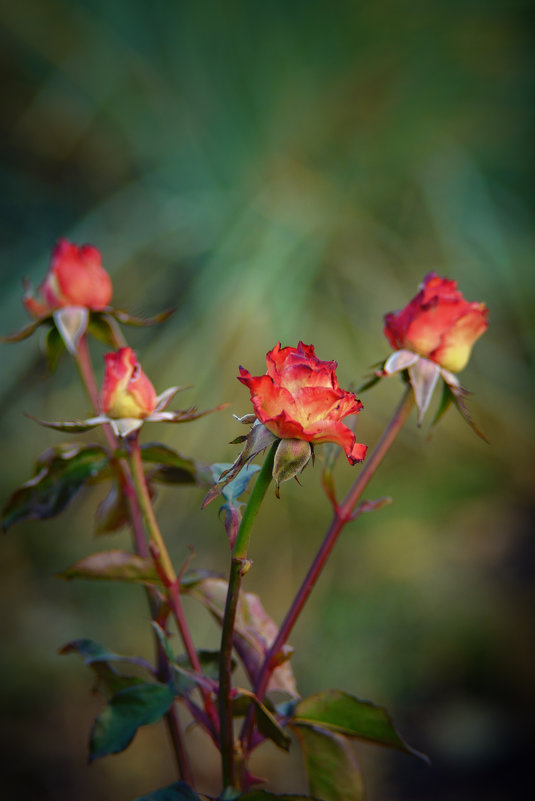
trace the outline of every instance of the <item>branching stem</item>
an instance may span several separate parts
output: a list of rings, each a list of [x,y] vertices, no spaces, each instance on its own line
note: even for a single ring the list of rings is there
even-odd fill
[[[247,571],[247,555],[252,526],[272,478],[274,455],[279,442],[278,439],[271,447],[256,480],[241,521],[232,552],[228,586],[223,622],[220,655],[219,682],[219,708],[223,788],[236,787],[237,776],[235,768],[232,705],[231,660],[233,641],[233,633],[242,575]]]
[[[344,499],[335,511],[333,519],[321,545],[281,625],[277,635],[266,655],[255,685],[255,693],[261,701],[264,697],[272,672],[280,662],[277,658],[286,642],[305,604],[317,581],[338,538],[345,525],[360,513],[355,508],[363,493],[409,415],[414,405],[414,397],[412,387],[408,387],[379,441]],[[245,754],[250,752],[254,721],[254,712],[250,712],[244,722],[240,737]]]

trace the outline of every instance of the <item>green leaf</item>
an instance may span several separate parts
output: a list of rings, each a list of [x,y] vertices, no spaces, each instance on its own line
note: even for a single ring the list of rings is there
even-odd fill
[[[427,761],[427,757],[407,745],[398,734],[388,713],[385,709],[367,701],[363,701],[340,690],[326,690],[313,695],[299,702],[296,706],[291,724],[309,725],[334,731],[344,735],[396,749],[419,757]]]
[[[262,468],[255,464],[247,464],[241,471],[238,476],[229,482],[222,490],[222,494],[226,501],[220,508],[220,514],[224,512],[224,524],[232,548],[241,522],[242,516],[241,508],[244,504],[237,499],[247,490],[251,477]],[[213,481],[217,482],[222,474],[232,467],[232,464],[224,463],[214,463],[210,468]]]
[[[121,655],[106,649],[98,643],[88,638],[83,638],[68,643],[59,650],[60,655],[72,653],[78,653],[83,659],[85,665],[91,667],[97,677],[98,683],[102,683],[112,695],[127,687],[143,683],[143,680],[135,676],[129,676],[118,674],[109,662],[125,662],[140,666],[152,673],[152,666],[140,657],[133,657]]]
[[[186,695],[199,684],[206,685],[205,677],[217,681],[219,677],[219,651],[212,651],[200,649],[197,653],[203,676],[200,677],[192,671],[188,657],[184,654],[174,655],[168,635],[158,623],[153,620],[152,625],[170,664],[173,670],[174,689],[177,695]],[[235,669],[235,661],[232,659],[231,670]]]
[[[95,691],[98,691],[102,685],[109,696],[113,696],[120,691],[129,687],[143,683],[143,679],[136,676],[120,674],[109,664],[105,662],[95,662],[89,665],[90,669],[94,672],[96,679]]]
[[[202,671],[202,676],[192,671],[189,660],[184,654],[173,657],[170,661],[173,672],[173,679],[176,694],[181,696],[186,695],[197,686],[201,686],[207,689],[211,689],[210,683],[207,679],[217,682],[219,675],[219,652],[200,649],[197,653]],[[235,669],[236,663],[234,659],[231,662],[231,672]]]
[[[129,510],[127,501],[123,492],[114,483],[111,487],[106,497],[99,504],[96,510],[95,519],[95,534],[98,536],[115,532],[129,523]]]
[[[158,464],[157,468],[150,471],[149,476],[151,480],[167,484],[177,484],[191,483],[208,485],[211,481],[209,472],[194,460],[182,456],[172,448],[160,444],[150,443],[141,447],[142,461]]]
[[[15,523],[30,519],[48,519],[60,513],[88,481],[95,478],[108,468],[109,456],[106,450],[98,446],[64,445],[46,451],[37,462],[34,477],[15,491],[8,501],[3,511],[3,527],[5,531]]]
[[[239,498],[247,489],[250,481],[254,474],[261,469],[259,465],[253,464],[247,464],[242,469],[238,475],[227,484],[222,490],[223,497],[228,501],[233,501]],[[215,463],[210,466],[213,481],[218,482],[222,474],[231,468],[233,464],[227,463]]]
[[[278,627],[265,610],[257,594],[240,592],[237,607],[233,638],[233,645],[245,668],[252,683],[254,684],[268,651],[278,632]],[[224,579],[209,577],[188,587],[187,591],[207,607],[220,624],[223,620],[228,584]],[[288,660],[292,653],[291,646],[285,646],[279,665],[274,669],[268,687],[269,691],[282,691],[294,697],[298,695],[292,669]]]
[[[123,751],[133,739],[139,727],[157,722],[164,716],[174,700],[174,691],[167,685],[148,683],[141,683],[120,691],[110,699],[109,703],[96,719],[92,731],[90,741],[90,762],[98,758]]]
[[[134,801],[201,801],[200,797],[184,782],[179,781],[162,788],[136,799]]]
[[[118,549],[95,553],[83,558],[58,574],[59,577],[67,579],[79,578],[157,583],[161,582],[152,560],[148,557],[142,557],[136,554]]]
[[[331,731],[310,726],[292,726],[301,746],[304,758],[310,794],[324,801],[364,801],[365,791],[362,775],[350,741],[342,735]]]
[[[59,654],[63,655],[74,652],[79,654],[84,659],[84,664],[89,665],[98,662],[126,662],[138,665],[152,672],[152,666],[145,660],[140,657],[121,655],[107,649],[94,640],[87,638],[83,638],[69,642],[60,649]]]
[[[260,701],[252,692],[239,688],[233,703],[233,716],[242,716],[246,715],[252,702],[255,707],[255,718],[258,729],[263,736],[273,741],[277,746],[286,751],[290,749],[291,739],[281,726],[265,704]]]

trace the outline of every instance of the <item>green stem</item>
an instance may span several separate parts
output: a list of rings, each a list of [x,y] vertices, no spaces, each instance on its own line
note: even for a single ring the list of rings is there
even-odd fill
[[[138,430],[125,439],[128,449],[128,462],[136,495],[153,550],[157,556],[165,577],[165,583],[169,587],[177,582],[177,578],[155,516],[143,468],[141,452],[139,444]]]
[[[357,517],[360,512],[354,510],[364,491],[409,415],[414,405],[414,397],[412,387],[408,387],[395,411],[393,416],[372,453],[341,504],[336,510],[331,524],[304,580],[301,585],[271,646],[266,655],[255,685],[255,693],[261,701],[264,697],[271,675],[279,663],[277,659],[322,571],[339,536],[346,524]],[[255,715],[251,712],[245,719],[240,737],[245,753],[249,753]]]
[[[219,679],[219,709],[221,744],[222,775],[224,788],[235,786],[236,776],[234,757],[234,736],[233,732],[231,666],[234,626],[242,576],[248,570],[247,555],[251,531],[255,519],[272,478],[274,458],[279,442],[278,439],[271,447],[256,480],[248,502],[244,512],[232,551],[228,588],[223,621],[220,654]]]
[[[202,667],[187,624],[180,598],[180,580],[175,571],[158,525],[154,512],[144,473],[138,434],[138,430],[126,439],[129,455],[128,461],[137,497],[149,537],[151,553],[166,588],[169,606],[175,619],[180,636],[192,668],[199,674],[203,673]],[[217,730],[218,720],[213,700],[204,687],[198,686],[202,696],[206,713],[211,721],[214,734]]]

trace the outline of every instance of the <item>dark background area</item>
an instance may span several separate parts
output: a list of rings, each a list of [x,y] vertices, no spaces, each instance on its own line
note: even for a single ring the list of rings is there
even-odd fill
[[[1,5],[1,212],[2,332],[16,330],[27,320],[20,300],[23,275],[39,284],[57,237],[97,245],[114,283],[114,304],[145,315],[176,304],[175,317],[159,328],[125,332],[157,389],[193,382],[185,402],[207,407],[228,400],[229,410],[183,427],[149,427],[142,433],[206,462],[232,461],[237,449],[227,443],[243,432],[230,415],[250,412],[248,393],[235,379],[239,363],[256,375],[265,370],[264,354],[278,341],[314,343],[319,358],[338,360],[341,386],[358,385],[369,368],[390,353],[381,329],[383,314],[406,304],[429,269],[457,280],[466,298],[488,303],[491,323],[461,378],[471,391],[470,410],[491,441],[486,446],[452,410],[431,437],[412,417],[369,489],[369,497],[392,496],[395,502],[347,529],[292,637],[294,668],[302,695],[335,686],[388,707],[409,744],[431,755],[432,764],[358,745],[371,801],[496,801],[524,797],[533,703],[533,300],[533,47],[530,2],[455,2],[300,2],[296,0],[197,2],[22,0]],[[119,652],[152,655],[147,611],[140,588],[59,581],[54,574],[95,549],[129,546],[128,532],[95,541],[91,517],[104,489],[88,489],[58,520],[17,525],[0,541],[0,663],[2,784],[8,797],[60,801],[128,801],[175,778],[163,726],[146,727],[126,753],[87,766],[87,741],[92,719],[101,707],[88,671],[75,656],[56,655],[63,643],[86,635]],[[37,454],[66,438],[23,417],[24,411],[46,419],[83,416],[90,410],[67,357],[48,378],[39,335],[17,345],[2,345],[1,422],[3,500],[31,475]],[[329,522],[329,505],[321,492],[318,466],[267,499],[255,530],[246,590],[259,592],[269,613],[280,621]],[[167,488],[158,494],[157,513],[177,566],[195,546],[195,566],[225,569],[228,549],[215,505],[200,513],[202,490]],[[395,377],[363,395],[356,438],[373,446],[397,403],[402,387]],[[297,746],[289,757],[266,745],[253,765],[273,791],[302,792],[306,787]],[[189,732],[201,790],[217,792],[215,752],[199,732]],[[218,632],[203,610],[187,603],[197,643],[211,648]],[[340,460],[336,480],[344,491],[358,471]],[[104,347],[91,343],[100,381]]]

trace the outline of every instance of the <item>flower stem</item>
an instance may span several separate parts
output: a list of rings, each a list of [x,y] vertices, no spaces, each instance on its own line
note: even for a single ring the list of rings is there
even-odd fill
[[[255,483],[243,515],[232,551],[228,588],[223,621],[220,654],[219,677],[219,708],[223,788],[235,787],[236,775],[234,757],[234,741],[232,707],[231,661],[234,626],[242,576],[248,570],[247,555],[251,531],[255,519],[272,478],[275,451],[279,444],[278,439],[270,449]]]
[[[152,555],[167,591],[167,600],[175,620],[185,650],[193,670],[200,674],[204,673],[186,621],[180,597],[180,580],[175,571],[171,561],[154,513],[143,468],[138,431],[126,439],[129,451],[129,465],[137,497],[150,540],[149,547]],[[212,724],[215,733],[218,723],[216,711],[211,697],[205,688],[199,685],[199,689],[203,698],[205,710]]]
[[[266,655],[255,685],[255,694],[262,701],[272,673],[278,664],[277,657],[285,644],[305,604],[317,581],[340,534],[347,523],[357,517],[360,512],[354,508],[409,415],[414,405],[414,397],[412,387],[408,387],[391,420],[362,470],[339,507],[335,510],[335,514],[328,530],[303,582],[300,587],[272,644]],[[253,714],[249,713],[244,722],[240,738],[246,754],[250,750],[250,746],[254,720]]]
[[[149,555],[139,503],[128,466],[123,458],[116,461],[118,477],[121,489],[127,501],[132,529],[135,549],[138,554],[145,557]],[[193,776],[188,756],[184,746],[176,708],[173,704],[166,714],[166,722],[178,770],[178,776],[193,785]],[[90,358],[86,334],[79,341],[75,361],[82,381],[96,414],[100,413],[100,403],[97,386]],[[155,644],[159,678],[163,681],[167,680],[170,672],[168,660],[156,635]],[[118,442],[110,426],[106,425],[103,430],[112,453],[118,449]],[[147,598],[153,619],[157,616],[157,601],[151,588],[146,588]]]
[[[129,456],[128,461],[136,495],[150,540],[157,555],[165,577],[166,585],[169,587],[178,581],[172,564],[162,537],[154,512],[142,464],[141,450],[139,444],[138,430],[125,439],[128,449]]]

